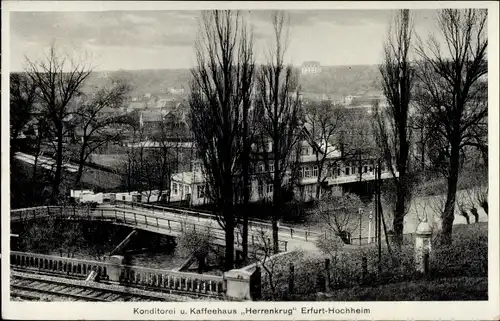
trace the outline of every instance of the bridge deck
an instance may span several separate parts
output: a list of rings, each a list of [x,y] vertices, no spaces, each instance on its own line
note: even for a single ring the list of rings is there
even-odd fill
[[[183,216],[173,213],[154,213],[150,211],[133,208],[127,209],[110,206],[93,209],[78,207],[43,207],[15,210],[11,210],[11,222],[22,221],[52,217],[57,217],[70,220],[91,220],[108,221],[114,224],[132,227],[156,233],[177,237],[188,231],[205,231],[210,234],[211,243],[220,246],[225,246],[225,233],[216,220],[204,218],[193,219],[193,217]],[[249,251],[256,251],[262,247],[263,242],[262,237],[268,238],[267,243],[269,244],[271,234],[266,232],[264,236],[254,229],[249,236]],[[242,242],[241,231],[235,230],[235,248],[241,251]],[[280,240],[280,251],[288,251],[287,241]]]

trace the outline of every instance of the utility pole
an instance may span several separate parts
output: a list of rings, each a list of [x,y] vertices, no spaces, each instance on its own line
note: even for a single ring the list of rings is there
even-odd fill
[[[362,233],[361,229],[362,219],[362,209],[360,208],[358,209],[359,217],[359,245],[361,248]]]
[[[368,243],[371,244],[372,237],[371,234],[372,216],[373,217],[372,215],[372,211],[370,211],[368,225]]]
[[[380,194],[381,188],[380,190],[381,180],[381,164],[380,159],[378,159],[376,171],[376,205],[378,220],[377,228],[378,238],[378,263],[379,274],[381,271],[381,248],[382,242],[381,235],[382,237],[381,230],[381,213],[379,205],[380,203]]]

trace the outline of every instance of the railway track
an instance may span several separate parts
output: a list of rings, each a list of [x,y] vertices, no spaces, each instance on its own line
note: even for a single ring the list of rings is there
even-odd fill
[[[159,298],[151,301],[171,301],[175,302],[192,301],[219,301],[224,299],[213,295],[200,293],[195,294],[181,290],[175,290],[175,292],[170,290],[164,290],[157,288],[144,285],[132,284],[125,286],[120,286],[119,283],[111,282],[103,280],[98,283],[93,283],[101,287],[108,287],[113,288],[118,287],[124,289],[121,291],[134,292],[138,292],[141,296],[143,291],[148,294],[146,297]],[[11,279],[11,285],[15,276],[16,275],[25,275],[29,278],[38,280],[39,279],[54,278],[62,280],[62,282],[73,284],[75,282],[79,283],[92,284],[92,283],[84,282],[84,278],[71,275],[65,275],[63,276],[59,273],[54,273],[46,271],[39,271],[34,269],[13,267],[11,265],[10,269],[12,278]],[[120,302],[124,300],[116,300]],[[11,294],[12,293],[12,286],[11,289]]]
[[[11,298],[29,301],[72,301],[95,302],[114,302],[121,301],[130,302],[175,301],[184,301],[183,299],[152,292],[122,287],[99,284],[53,277],[48,276],[34,275],[27,273],[16,272],[12,271],[11,274],[10,286]]]

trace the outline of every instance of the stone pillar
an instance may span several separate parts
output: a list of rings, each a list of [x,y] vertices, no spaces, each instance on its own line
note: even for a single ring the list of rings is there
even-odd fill
[[[429,258],[431,251],[431,243],[432,229],[426,219],[422,220],[416,228],[415,251],[415,266],[417,271],[423,273],[427,273],[429,269]]]
[[[248,271],[240,269],[234,269],[224,273],[224,278],[226,282],[226,295],[230,298],[241,300],[252,300],[251,295],[250,280],[252,273]]]
[[[114,255],[110,257],[110,263],[113,265],[108,268],[109,281],[119,282],[120,281],[121,269],[122,269],[121,265],[123,264],[124,258],[123,256],[118,255]]]

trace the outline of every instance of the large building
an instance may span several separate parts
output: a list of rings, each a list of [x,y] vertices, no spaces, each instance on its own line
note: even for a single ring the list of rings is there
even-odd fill
[[[301,67],[301,74],[314,74],[321,73],[322,68],[321,67],[320,63],[316,61],[307,61],[303,63]]]
[[[345,159],[332,145],[312,140],[307,130],[304,128],[298,148],[297,154],[290,156],[298,160],[295,167],[287,172],[284,179],[293,190],[295,199],[306,202],[316,199],[318,187],[320,196],[327,191],[337,195],[341,195],[352,190],[352,184],[362,185],[375,180],[375,174],[376,158],[370,157]],[[206,204],[210,202],[206,192],[208,187],[205,177],[202,172],[201,165],[197,162],[192,171],[174,174],[171,181],[171,201],[189,201],[191,205]],[[274,171],[274,161],[259,157],[259,152],[254,148],[253,158],[251,171],[252,175],[250,193],[250,201],[255,202],[272,199],[273,192],[272,175]],[[392,174],[382,165],[382,179],[390,178]],[[272,151],[272,145],[268,144],[266,153]]]

